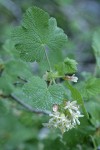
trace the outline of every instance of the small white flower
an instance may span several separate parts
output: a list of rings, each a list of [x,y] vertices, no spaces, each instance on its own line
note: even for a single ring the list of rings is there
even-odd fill
[[[65,105],[64,109],[68,109],[69,113],[70,112],[72,123],[74,125],[78,125],[76,124],[80,125],[80,121],[78,120],[79,118],[84,116],[83,114],[82,116],[79,110],[79,104],[78,106],[76,101],[71,101],[73,102],[68,101],[67,103],[66,101],[66,107]]]
[[[52,113],[49,114],[50,118],[51,117],[48,123],[43,124],[44,126],[52,128],[55,127],[55,128],[59,128],[63,134],[66,130],[67,131],[73,128],[77,125],[81,125],[80,124],[79,118],[84,116],[82,115],[81,114],[79,110],[79,106],[78,106],[76,101],[71,101],[73,102],[68,101],[67,103],[66,101],[66,106],[64,107],[64,112],[65,112],[66,109],[67,111],[68,109],[69,113],[65,115],[66,114],[59,112],[58,111],[58,106],[56,110],[54,109]]]
[[[78,111],[79,107],[77,104],[76,106],[77,102],[75,101],[71,101],[73,102],[68,101],[67,103],[66,101],[66,107],[65,105],[64,109],[67,109],[72,112],[72,110],[77,111]]]
[[[67,79],[71,81],[76,82],[78,81],[78,77],[74,76],[76,75],[74,74],[71,76],[67,76]]]

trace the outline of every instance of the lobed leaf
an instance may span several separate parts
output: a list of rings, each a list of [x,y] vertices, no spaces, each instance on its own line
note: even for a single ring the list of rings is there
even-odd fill
[[[92,77],[87,80],[83,82],[85,83],[82,83],[80,91],[81,92],[83,97],[87,99],[88,99],[93,96],[97,96],[95,95],[100,94],[100,79],[98,78],[94,78]]]
[[[64,62],[58,63],[59,64],[55,65],[55,69],[59,72],[59,74],[63,75],[66,74],[75,73],[77,70],[77,62],[74,60],[67,57],[67,58],[64,59]]]
[[[88,101],[86,104],[87,111],[90,113],[91,117],[90,119],[93,125],[97,128],[100,126],[100,101],[94,100],[96,101]]]
[[[24,81],[31,77],[32,76],[32,72],[29,70],[31,70],[30,66],[26,63],[19,59],[17,60],[11,60],[4,63],[4,68],[1,74],[0,79],[0,90],[4,92],[5,94],[9,94],[16,89],[15,88],[15,87],[23,85]]]
[[[65,92],[65,88],[62,85],[58,84],[50,85],[48,88],[46,82],[42,79],[38,77],[33,77],[28,81],[29,82],[25,84],[23,88],[23,98],[22,98],[25,102],[26,103],[37,109],[48,110],[52,110],[53,103],[54,104],[61,104],[63,100]]]
[[[30,7],[26,12],[23,18],[23,22],[22,22],[21,26],[17,27],[13,30],[12,35],[13,40],[15,43],[16,47],[20,54],[21,58],[27,61],[35,61],[35,60],[39,62],[40,61],[44,58],[45,53],[45,49],[48,53],[49,49],[51,51],[56,51],[56,52],[62,49],[66,43],[67,39],[67,37],[64,33],[63,30],[58,27],[55,19],[51,17],[50,19],[49,14],[39,8],[35,7]]]

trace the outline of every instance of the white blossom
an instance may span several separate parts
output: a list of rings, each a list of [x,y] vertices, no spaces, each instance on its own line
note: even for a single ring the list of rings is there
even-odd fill
[[[65,105],[64,109],[68,109],[71,114],[72,112],[73,111],[78,111],[79,110],[79,106],[78,106],[76,101],[71,101],[73,102],[68,101],[67,103],[66,101],[66,107]]]
[[[65,117],[65,114],[58,112],[53,112],[53,113],[49,115],[51,117],[48,123],[43,124],[43,125],[51,128],[56,127],[54,128],[59,128],[63,134],[67,129],[67,131],[72,128],[71,124],[71,120],[68,119],[66,115]]]
[[[69,113],[70,112],[72,122],[74,125],[78,125],[76,124],[80,125],[80,121],[79,120],[78,121],[79,117],[83,117],[85,115],[81,115],[80,111],[79,110],[79,104],[78,106],[76,101],[71,101],[73,102],[68,101],[67,103],[66,101],[66,107],[65,105],[64,109],[68,109]]]
[[[77,82],[78,78],[79,77],[74,76],[76,75],[74,74],[71,76],[66,76],[68,80],[75,82]]]
[[[55,111],[54,111],[48,115],[51,117],[48,123],[44,123],[43,125],[47,127],[54,128],[59,128],[63,134],[65,131],[67,131],[73,128],[77,125],[81,125],[80,124],[79,118],[84,116],[82,115],[81,114],[79,110],[79,104],[78,106],[76,101],[71,101],[73,102],[68,101],[63,109],[64,109],[64,112],[59,112],[58,109]],[[65,114],[65,109],[68,113]]]

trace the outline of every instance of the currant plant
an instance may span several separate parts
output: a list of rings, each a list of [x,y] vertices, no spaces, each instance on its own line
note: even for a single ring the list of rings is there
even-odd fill
[[[46,114],[50,116],[48,123],[43,123],[44,126],[52,128],[58,128],[61,130],[62,134],[67,131],[71,129],[76,128],[77,130],[77,125],[80,125],[80,118],[84,116],[84,118],[89,118],[86,108],[89,112],[90,104],[87,101],[85,109],[83,98],[87,100],[92,97],[100,93],[100,89],[99,87],[100,83],[99,79],[90,75],[89,78],[86,74],[85,81],[81,82],[76,85],[74,83],[78,82],[78,78],[75,74],[77,70],[77,62],[73,59],[68,57],[64,57],[63,53],[66,48],[67,40],[68,40],[67,36],[61,28],[57,27],[57,23],[54,17],[50,17],[48,13],[36,7],[30,7],[26,12],[23,18],[22,22],[20,26],[14,28],[12,32],[11,39],[5,42],[3,49],[7,52],[5,53],[2,52],[2,57],[0,60],[0,98],[10,98],[15,100],[26,108],[31,112],[40,113]],[[98,37],[97,39],[98,33],[96,33],[94,39],[93,45],[98,67],[99,65],[99,59],[97,50],[100,45],[97,43]],[[37,75],[33,73],[32,68],[34,62],[37,62],[41,73]],[[94,117],[90,120],[94,125]],[[95,72],[96,75],[97,68]],[[76,131],[80,134],[80,132]]]
[[[74,60],[67,57],[63,60],[60,60],[60,63],[57,57],[63,52],[61,52],[66,45],[67,43],[67,37],[64,32],[61,28],[57,27],[57,23],[55,19],[51,17],[44,11],[39,8],[35,7],[32,7],[27,10],[24,16],[22,21],[21,26],[14,28],[13,32],[12,33],[12,39],[15,44],[15,46],[20,55],[21,59],[26,61],[29,62],[33,62],[35,61],[40,64],[42,71],[42,67],[44,64],[45,68],[45,71],[43,68],[43,77],[36,76],[32,76],[31,78],[26,81],[28,82],[24,84],[22,88],[22,92],[19,96],[19,92],[14,94],[27,104],[31,105],[35,109],[44,111],[48,111],[50,112],[49,116],[55,117],[49,120],[48,126],[52,127],[57,127],[61,129],[62,133],[76,126],[76,124],[80,124],[78,118],[84,116],[80,114],[79,108],[79,104],[83,109],[83,111],[85,115],[87,115],[82,98],[78,92],[74,93],[74,91],[69,82],[71,81],[73,82],[77,82],[78,78],[74,75],[70,76],[68,74],[72,74],[76,72],[77,68],[77,62]],[[72,100],[75,100],[71,103],[67,97],[67,89],[68,87],[72,94]],[[58,110],[52,114],[53,109],[53,105],[57,105],[58,106]],[[57,81],[61,78],[65,81],[65,85],[62,84]],[[75,97],[76,93],[77,93],[78,97]],[[66,83],[68,85],[70,85],[66,87]],[[52,123],[49,122],[52,120]],[[78,105],[76,103],[77,101]]]

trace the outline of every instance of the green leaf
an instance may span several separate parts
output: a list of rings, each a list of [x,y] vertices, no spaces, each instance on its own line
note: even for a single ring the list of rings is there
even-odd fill
[[[96,59],[97,65],[100,70],[100,29],[94,33],[93,40],[93,44],[92,45]]]
[[[8,150],[6,149],[12,150],[16,148],[14,147],[16,147],[27,140],[29,140],[33,138],[35,133],[36,134],[37,134],[37,131],[31,128],[28,128],[24,126],[26,125],[22,125],[19,120],[17,115],[16,115],[10,111],[7,111],[6,106],[5,108],[5,104],[3,107],[4,99],[2,102],[3,102],[2,105],[2,111],[0,108],[0,147],[2,144],[2,149]],[[4,113],[4,109],[6,112],[8,113]],[[1,104],[1,100],[0,103]],[[11,107],[13,107],[12,105]],[[15,110],[17,110],[16,108]],[[36,135],[34,136],[36,137]],[[11,108],[10,109],[11,111]],[[13,109],[14,111],[14,108]]]
[[[63,137],[63,141],[68,141],[66,142],[67,146],[70,146],[70,149],[74,149],[72,148],[77,146],[75,145],[82,145],[84,142],[86,145],[87,141],[89,144],[89,135],[92,135],[95,130],[96,129],[92,126],[90,124],[87,118],[84,117],[80,119],[80,123],[81,122],[79,126],[70,130],[67,132],[66,131]],[[78,149],[77,147],[76,150]]]
[[[92,77],[94,76],[89,76],[88,79],[77,84],[76,86],[80,92],[83,98],[86,99],[90,99],[90,98],[99,94],[100,94],[100,79],[98,78]]]
[[[5,94],[9,94],[13,91],[15,90],[15,85],[16,85],[20,86],[24,84],[25,80],[26,80],[32,76],[32,74],[30,70],[30,66],[26,63],[21,60],[17,59],[19,60],[12,60],[5,62],[4,67],[4,69],[0,77],[0,90],[4,92]]]
[[[96,96],[94,95],[100,94],[100,79],[98,78],[90,78],[87,82],[86,80],[85,88],[87,95]]]
[[[43,58],[45,54],[45,50],[49,51],[58,51],[62,49],[65,45],[67,40],[67,36],[64,34],[63,30],[58,27],[57,26],[56,20],[54,18],[50,18],[48,14],[49,13],[47,13],[39,8],[35,7],[32,7],[28,9],[25,14],[21,26],[17,27],[13,30],[12,37],[13,41],[15,42],[17,50],[21,53],[20,54],[21,58],[27,61],[41,61]]]
[[[65,142],[64,144],[63,141],[62,141],[60,136],[54,139],[55,140],[47,139],[45,141],[44,146],[44,150],[51,150],[51,146],[52,144],[52,149],[55,150],[65,150],[66,148]],[[52,137],[53,136],[54,138],[54,135],[52,135],[54,134],[48,135]],[[56,135],[58,134],[56,133],[55,133]],[[50,132],[51,132],[51,131],[50,130]]]
[[[2,56],[7,62],[7,60],[16,59],[16,58],[19,59],[19,55],[18,50],[17,52],[13,41],[9,39],[10,40],[6,40],[3,46]]]
[[[12,79],[9,75],[5,75],[5,76],[0,77],[0,91],[1,91],[6,94],[10,94],[14,89],[15,88],[13,84],[11,83],[13,83]]]
[[[54,104],[61,104],[63,100],[65,92],[65,88],[61,85],[59,84],[50,85],[48,88],[46,82],[42,79],[38,77],[33,77],[28,81],[29,82],[25,84],[23,88],[23,94],[22,92],[19,96],[17,93],[17,96],[27,104],[31,105],[33,108],[45,110],[52,110],[53,103]]]
[[[21,61],[23,60],[18,59],[16,60],[7,61],[5,64],[5,66],[4,70],[3,75],[6,75],[7,74],[13,78],[17,78],[20,77],[24,79],[27,79],[31,77],[32,76],[32,72],[30,71],[31,69],[30,65],[28,63]]]
[[[79,92],[79,91],[70,84],[68,84],[70,83],[66,81],[65,84],[69,89],[71,92],[72,98],[77,101],[78,104],[80,104],[84,113],[87,117],[88,118],[89,118],[88,114],[85,108],[83,100],[80,93]]]
[[[2,59],[0,59],[0,74],[1,74],[4,68],[4,63]]]
[[[88,99],[93,96],[97,96],[95,95],[100,94],[100,79],[98,78],[91,78],[93,77],[89,78],[86,82],[85,80],[81,87],[80,92],[81,92],[83,97],[87,99]]]
[[[59,64],[55,65],[55,69],[59,72],[59,74],[63,75],[67,73],[67,74],[70,73],[75,73],[77,70],[77,62],[74,60],[67,57],[67,58],[64,59],[64,62],[58,63]]]
[[[90,119],[93,125],[95,125],[95,126],[97,129],[100,125],[100,101],[88,101],[86,104],[87,111],[90,113],[91,117]]]

